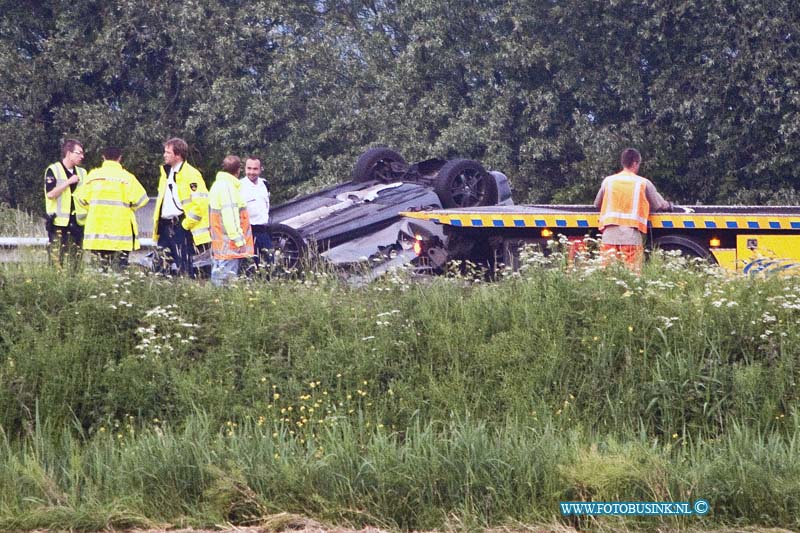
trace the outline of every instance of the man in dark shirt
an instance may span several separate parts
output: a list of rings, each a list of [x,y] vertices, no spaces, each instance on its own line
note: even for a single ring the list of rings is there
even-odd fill
[[[48,251],[51,263],[60,267],[64,265],[65,256],[70,256],[73,268],[80,263],[83,231],[76,218],[76,204],[73,198],[74,193],[84,180],[87,171],[79,166],[85,156],[82,144],[74,139],[68,139],[63,143],[61,151],[62,160],[48,166],[45,172],[45,182],[44,187],[48,237],[50,244]]]

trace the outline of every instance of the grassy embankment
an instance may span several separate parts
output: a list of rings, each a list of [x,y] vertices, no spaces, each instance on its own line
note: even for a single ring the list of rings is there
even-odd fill
[[[17,237],[46,237],[45,225],[43,218],[32,213],[26,212],[11,208],[4,204],[0,204],[0,236]]]
[[[398,275],[355,290],[324,275],[293,281],[244,283],[222,291],[201,283],[133,274],[119,276],[85,272],[72,276],[29,263],[5,266],[0,280],[0,529],[55,527],[90,528],[114,525],[243,523],[280,510],[301,513],[334,523],[372,524],[395,528],[477,527],[496,524],[573,522],[560,518],[559,500],[632,501],[710,501],[712,511],[705,517],[580,520],[581,526],[630,527],[714,527],[725,524],[800,527],[800,419],[798,404],[800,286],[797,279],[748,279],[656,260],[638,280],[625,272],[531,268],[492,285],[445,278],[415,284]]]

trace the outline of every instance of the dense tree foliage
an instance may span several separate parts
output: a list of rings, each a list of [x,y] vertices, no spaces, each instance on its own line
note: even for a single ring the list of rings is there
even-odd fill
[[[210,177],[226,152],[263,154],[277,199],[348,177],[357,155],[371,145],[388,144],[412,161],[433,156],[477,158],[511,176],[517,201],[590,202],[602,176],[616,169],[619,150],[631,144],[641,149],[646,160],[642,170],[671,198],[689,203],[796,201],[793,186],[800,169],[800,12],[787,0],[688,0],[683,2],[548,0],[351,1],[321,0],[178,0],[164,5],[146,0],[95,1],[19,0],[0,9],[0,156],[5,172],[0,184],[0,202],[40,210],[43,167],[58,158],[61,139],[73,136],[85,141],[89,166],[99,163],[99,152],[106,143],[123,146],[126,164],[153,192],[163,141],[174,134],[188,139],[192,148],[190,159]]]

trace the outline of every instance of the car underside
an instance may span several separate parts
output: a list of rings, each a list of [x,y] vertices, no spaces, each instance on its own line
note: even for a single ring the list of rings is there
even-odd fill
[[[418,256],[409,252],[417,235],[429,240],[444,238],[441,227],[432,223],[405,219],[399,214],[404,211],[415,211],[448,207],[471,207],[485,205],[507,205],[512,203],[509,183],[505,175],[496,171],[488,173],[479,162],[463,159],[449,160],[435,159],[409,164],[396,152],[384,147],[375,147],[362,154],[356,163],[351,180],[310,194],[304,195],[272,208],[270,215],[270,231],[278,260],[286,267],[293,268],[305,257],[312,253],[333,264],[346,265],[367,261],[374,263],[405,258],[405,262],[418,261]]]

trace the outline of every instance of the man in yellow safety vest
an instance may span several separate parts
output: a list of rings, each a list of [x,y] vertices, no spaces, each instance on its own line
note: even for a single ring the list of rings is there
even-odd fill
[[[671,210],[673,205],[660,195],[651,181],[637,174],[641,163],[641,155],[636,149],[628,148],[621,153],[622,170],[604,179],[594,202],[595,207],[600,208],[600,229],[602,233],[601,252],[606,263],[613,260],[622,260],[627,267],[636,273],[640,272],[644,256],[644,238],[647,232],[648,218],[651,211]]]
[[[83,233],[82,227],[77,223],[76,210],[73,195],[80,187],[86,175],[86,171],[80,165],[84,157],[84,150],[80,141],[73,139],[66,139],[61,148],[61,160],[48,166],[45,171],[44,182],[46,221],[49,242],[48,253],[50,262],[60,267],[64,266],[65,256],[70,257],[73,268],[80,263],[80,250]]]
[[[241,197],[239,177],[241,163],[240,158],[234,155],[227,155],[223,161],[222,170],[218,173],[209,193],[210,226],[212,238],[211,246],[213,259],[211,278],[213,284],[220,286],[229,278],[238,275],[240,261],[244,258],[252,257],[254,253],[253,235],[249,219],[246,201]]]
[[[201,173],[186,161],[188,154],[188,144],[181,138],[172,138],[165,143],[163,156],[165,164],[160,167],[160,175],[157,198],[154,213],[153,238],[162,253],[167,254],[169,263],[175,262],[178,273],[194,277],[196,273],[193,264],[194,254],[204,252],[211,241],[208,218],[208,191]]]
[[[84,233],[83,248],[94,252],[99,258],[103,266],[119,269],[127,266],[129,252],[140,248],[135,211],[147,204],[149,199],[144,188],[133,174],[124,169],[121,164],[122,150],[116,147],[107,147],[103,152],[103,162],[101,166],[90,171],[86,177],[84,185],[76,193],[75,198],[80,208],[77,221],[84,224]]]

